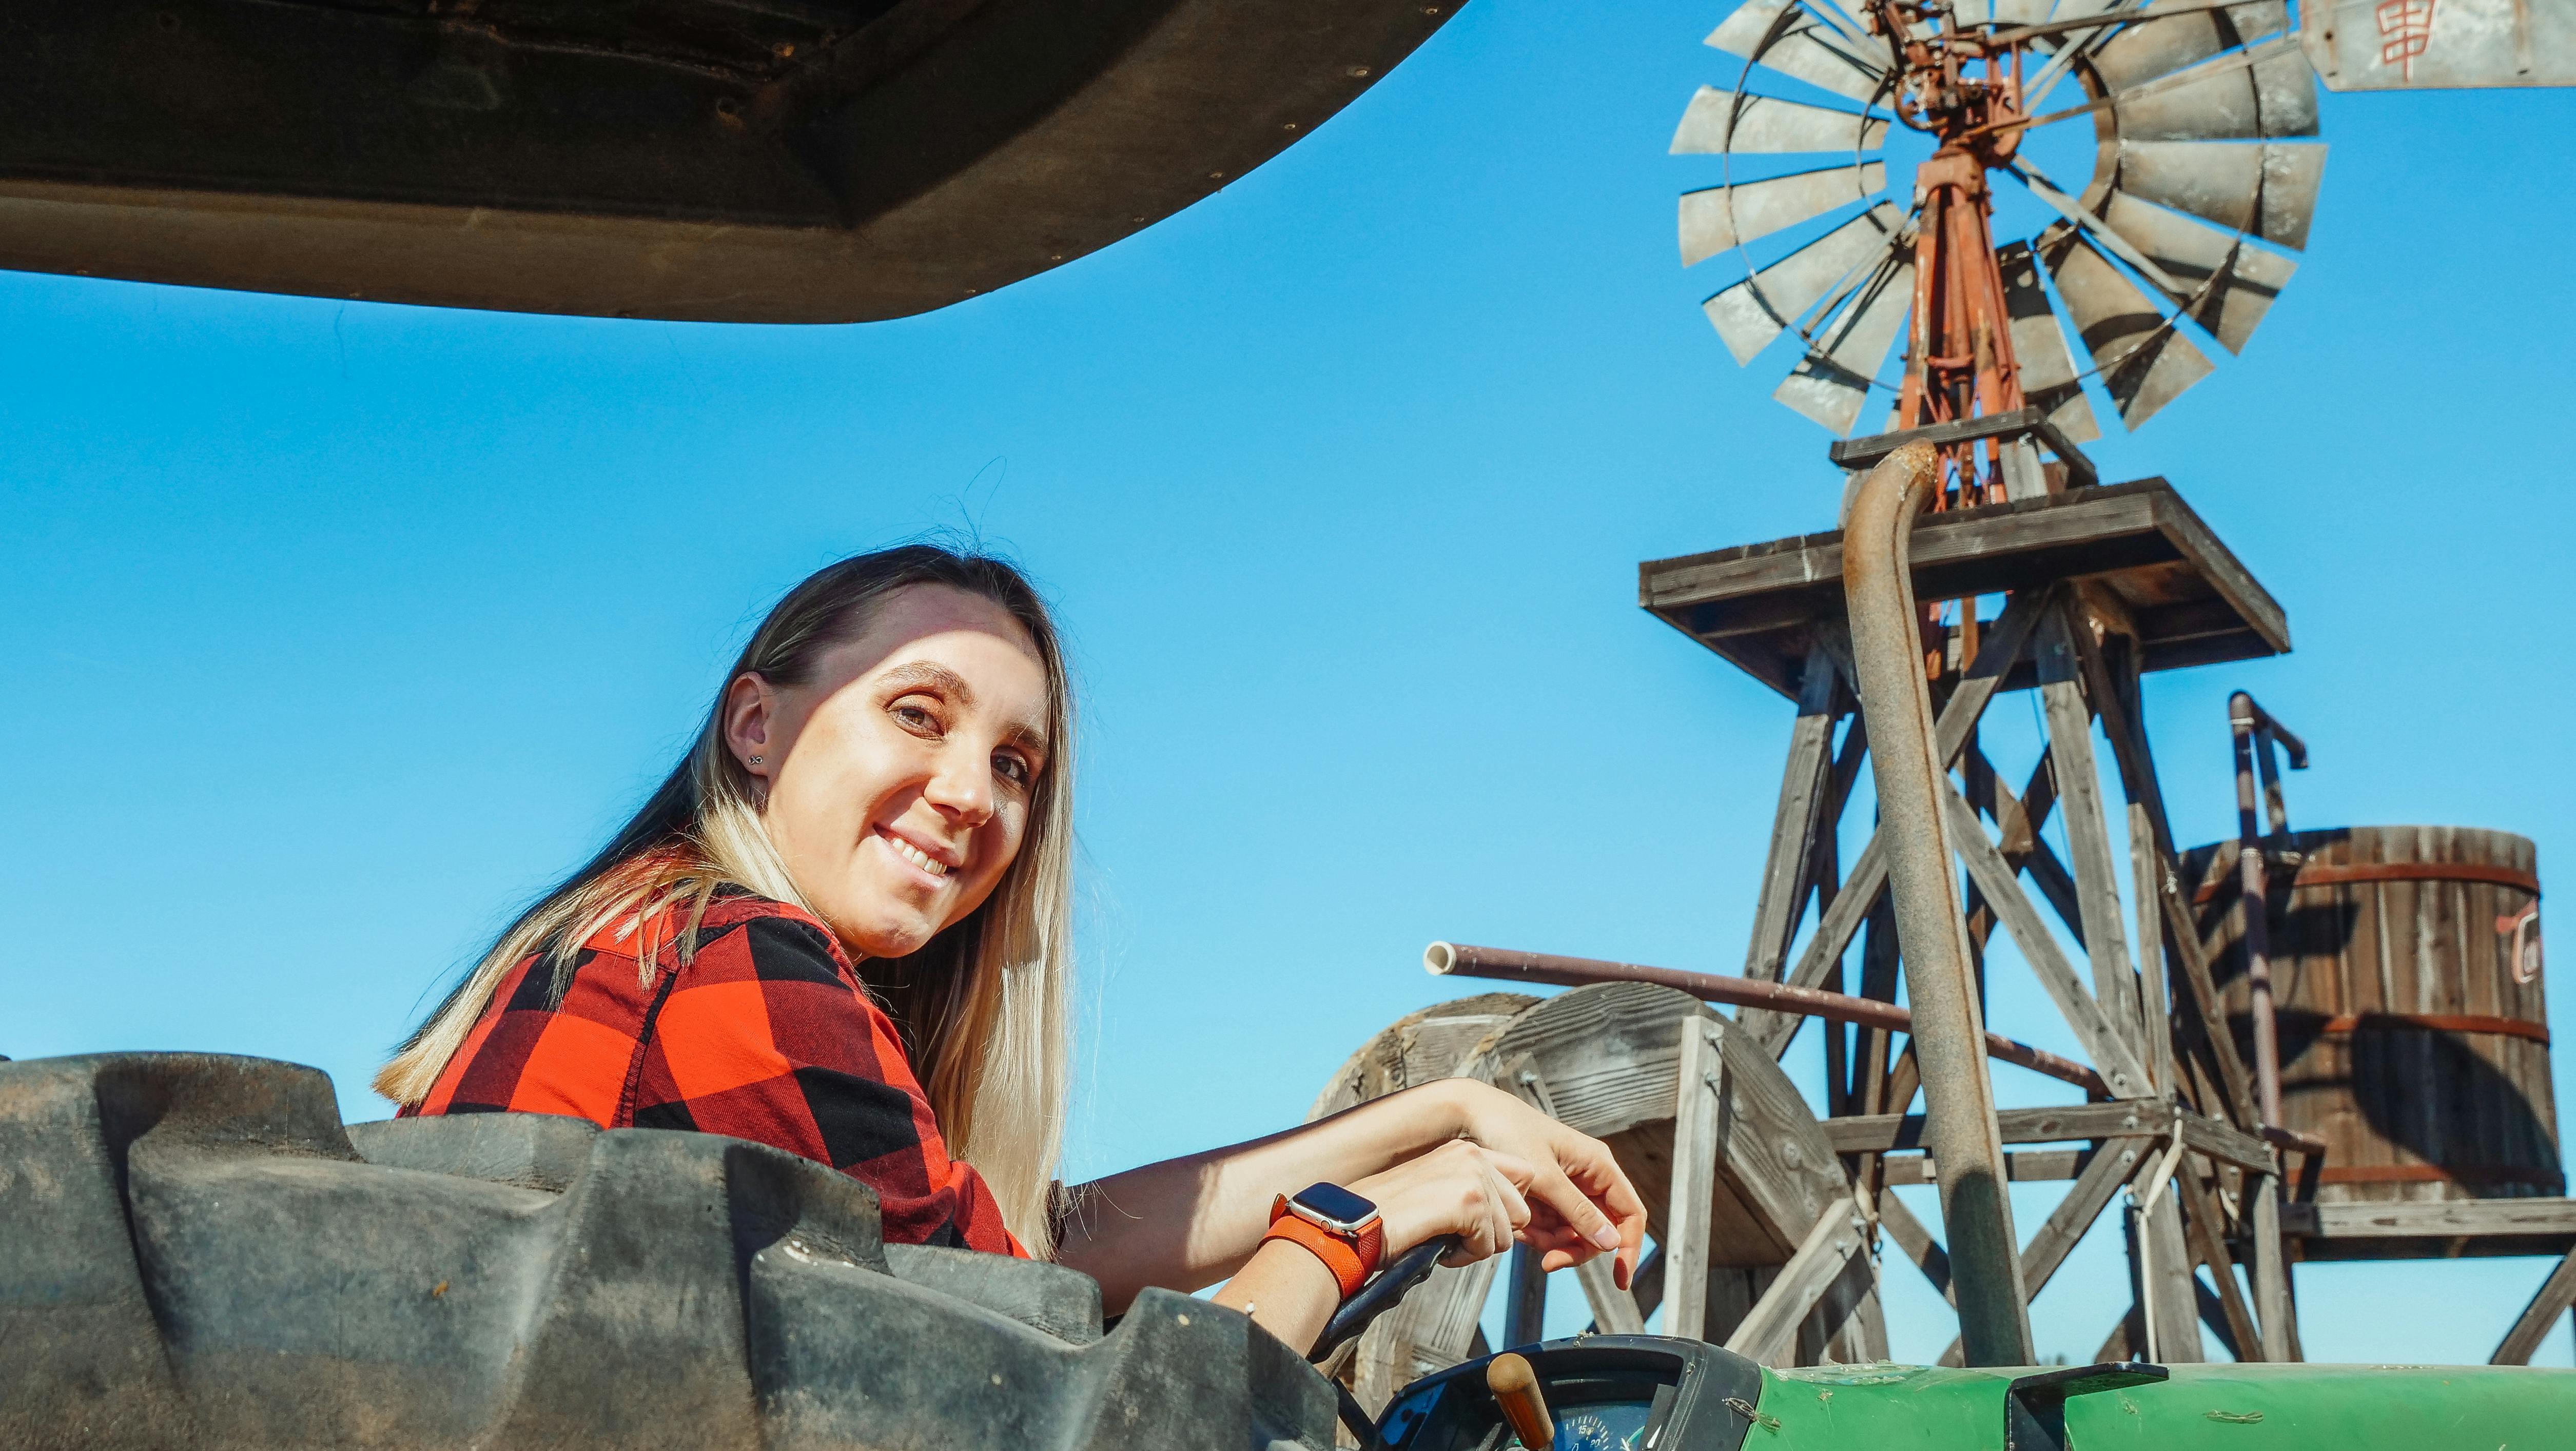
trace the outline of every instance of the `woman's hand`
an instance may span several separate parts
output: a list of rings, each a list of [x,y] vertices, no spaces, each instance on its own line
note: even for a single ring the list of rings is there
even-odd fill
[[[1507,1250],[1532,1218],[1532,1207],[1522,1187],[1534,1177],[1530,1164],[1463,1139],[1453,1139],[1414,1158],[1345,1186],[1378,1206],[1383,1230],[1382,1262],[1389,1262],[1412,1248],[1441,1235],[1457,1234],[1463,1242],[1442,1261],[1457,1267],[1471,1264]]]
[[[1606,1145],[1551,1118],[1511,1094],[1473,1080],[1453,1078],[1421,1089],[1448,1093],[1466,1138],[1529,1172],[1514,1186],[1526,1197],[1530,1212],[1519,1237],[1542,1252],[1542,1269],[1551,1271],[1581,1263],[1602,1252],[1616,1251],[1612,1275],[1619,1288],[1628,1288],[1641,1249],[1647,1218],[1641,1199]]]

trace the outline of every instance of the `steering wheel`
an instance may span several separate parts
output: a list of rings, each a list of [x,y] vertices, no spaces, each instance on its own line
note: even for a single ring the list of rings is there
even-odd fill
[[[1461,1236],[1450,1234],[1436,1237],[1407,1251],[1337,1309],[1308,1355],[1310,1362],[1320,1364],[1397,1304],[1428,1277],[1440,1259],[1460,1246]],[[1340,1417],[1358,1439],[1363,1451],[1383,1447],[1375,1425],[1348,1390],[1337,1380],[1332,1383]]]

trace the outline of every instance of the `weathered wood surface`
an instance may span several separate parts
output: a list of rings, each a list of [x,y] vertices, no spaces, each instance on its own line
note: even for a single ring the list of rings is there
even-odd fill
[[[2142,1079],[2126,1092],[2144,1095],[2152,1084],[2144,1075],[2144,1032],[2138,1001],[2136,976],[2129,955],[2099,773],[2092,747],[2092,719],[2073,642],[2073,631],[2088,628],[2070,604],[2053,613],[2043,625],[2036,654],[2054,776],[2059,786],[2079,909],[2082,942],[2090,959],[2093,993],[2116,1035],[2137,1054]]]
[[[1345,1064],[1316,1106],[1317,1115],[1439,1076],[1467,1076],[1504,1087],[1612,1147],[1650,1207],[1650,1231],[1661,1245],[1676,1243],[1669,1202],[1675,1170],[1675,1117],[1685,1029],[1701,1038],[1710,1075],[1706,1115],[1712,1145],[1706,1192],[1695,1199],[1710,1228],[1693,1302],[1708,1333],[1722,1340],[1774,1283],[1827,1202],[1849,1203],[1850,1188],[1823,1129],[1765,1048],[1685,994],[1645,984],[1621,983],[1575,989],[1545,1000],[1495,993],[1428,1010],[1391,1027]],[[1362,1339],[1350,1370],[1355,1395],[1372,1411],[1405,1382],[1466,1358],[1497,1261],[1462,1271],[1442,1270]],[[1882,1358],[1885,1338],[1868,1259],[1861,1255],[1831,1285],[1798,1326],[1781,1363]],[[1609,1285],[1606,1263],[1576,1275],[1602,1329],[1635,1329],[1654,1308],[1663,1283],[1682,1281],[1659,1270],[1626,1294]]]
[[[2303,1260],[2454,1257],[2474,1255],[2559,1253],[2576,1244],[2576,1199],[2512,1199],[2360,1203],[2287,1203],[2280,1210],[2284,1232],[2298,1242]]]
[[[2172,1121],[2172,1108],[2154,1099],[2102,1103],[1998,1110],[1997,1125],[2004,1143],[2047,1143],[2163,1134]],[[1869,1115],[1827,1120],[1822,1128],[1834,1151],[1841,1153],[1921,1148],[1924,1119],[1921,1115]]]
[[[2572,1251],[2557,1264],[2498,1347],[2489,1363],[2500,1365],[2527,1365],[2544,1338],[2576,1305],[2576,1251]]]
[[[2035,1300],[2075,1246],[2134,1172],[2139,1156],[2133,1143],[2114,1142],[2083,1152],[2083,1166],[2074,1183],[2020,1252],[2026,1293]],[[1937,1361],[1944,1366],[1964,1365],[1963,1347],[1955,1337]]]
[[[2231,1351],[2243,1360],[2260,1360],[2260,1333],[2235,1274],[2233,1259],[2225,1241],[2227,1227],[2216,1196],[2211,1190],[2194,1156],[2187,1154],[2174,1180],[2180,1191],[2186,1240],[2198,1262],[2208,1269],[2218,1297]]]
[[[1943,783],[1952,843],[1969,874],[1994,908],[2036,977],[2084,1045],[2093,1064],[2115,1095],[2125,1098],[2143,1096],[2149,1085],[2140,1059],[2103,1008],[2091,995],[2023,892],[2008,865],[1985,834],[1974,810],[1946,778]]]
[[[2461,826],[2350,827],[2265,839],[2266,852],[2298,854],[2271,869],[2268,914],[2285,1126],[2327,1143],[2319,1200],[2342,1203],[2540,1196],[2564,1192],[2549,1046],[2530,1037],[2404,1025],[2404,1015],[2505,1020],[2547,1030],[2543,975],[2517,981],[2512,923],[2538,902],[2535,890],[2498,880],[2366,880],[2379,868],[2392,874],[2443,869],[2536,881],[2534,844],[2522,836]],[[2249,1054],[2251,1025],[2235,841],[2194,848],[2180,869],[2233,1034]]]
[[[2006,1178],[2012,1182],[2057,1182],[2075,1179],[2091,1156],[2089,1150],[2070,1149],[2062,1150],[2037,1150],[2008,1153],[2005,1158]],[[1890,1154],[1883,1161],[1884,1182],[1890,1186],[1926,1185],[1936,1182],[1928,1154]]]
[[[1830,830],[1841,803],[1831,790],[1833,743],[1841,681],[1829,653],[1821,647],[1809,651],[1788,753],[1742,974],[1757,981],[1779,981],[1794,928],[1808,892],[1819,827]],[[1783,1029],[1760,1020],[1783,1015],[1747,1011],[1740,1022],[1766,1038]]]
[[[1495,1271],[1494,1260],[1461,1269],[1442,1266],[1400,1306],[1379,1319],[1329,1370],[1342,1378],[1362,1405],[1376,1413],[1397,1390],[1423,1375],[1466,1360],[1481,1337],[1477,1322]],[[1405,1088],[1451,1076],[1476,1047],[1541,999],[1520,993],[1488,993],[1442,1004],[1409,1015],[1372,1037],[1337,1070],[1309,1112],[1310,1121]]]
[[[1717,1186],[1722,1127],[1722,1104],[1716,1035],[1695,1018],[1685,1018],[1677,1047],[1671,1135],[1672,1148],[1662,1231],[1656,1237],[1667,1246],[1667,1284],[1689,1286],[1706,1283],[1715,1239],[1713,1202]],[[1677,1338],[1700,1339],[1706,1336],[1706,1297],[1679,1294],[1666,1309],[1666,1330]]]
[[[2141,641],[2147,671],[2285,653],[2290,637],[2282,609],[2162,479],[2148,479],[1923,517],[1910,539],[1916,594],[1926,600],[2027,591],[2061,580],[2086,576],[2120,604]],[[1792,698],[1816,623],[1843,618],[1841,535],[1828,532],[1641,564],[1640,605]]]
[[[1868,1243],[1866,1229],[1855,1204],[1847,1198],[1828,1205],[1802,1241],[1798,1249],[1727,1338],[1724,1348],[1760,1363],[1777,1363],[1792,1347],[1797,1331]]]

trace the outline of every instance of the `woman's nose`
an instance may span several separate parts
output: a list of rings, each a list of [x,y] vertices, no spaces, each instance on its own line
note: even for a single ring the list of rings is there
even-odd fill
[[[992,817],[994,796],[989,763],[980,759],[966,760],[951,756],[943,758],[925,789],[925,796],[934,806],[959,819],[967,827],[979,826]]]

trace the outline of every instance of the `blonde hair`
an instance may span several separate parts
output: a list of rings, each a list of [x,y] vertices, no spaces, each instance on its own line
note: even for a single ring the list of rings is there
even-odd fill
[[[1022,847],[985,903],[870,984],[907,1034],[922,1083],[953,1157],[973,1162],[993,1189],[1008,1228],[1041,1259],[1053,1249],[1049,1194],[1065,1121],[1070,1045],[1073,702],[1058,640],[1045,604],[1018,570],[997,558],[911,544],[839,561],[801,582],[769,613],[724,680],[755,672],[778,687],[806,683],[824,651],[855,636],[894,591],[927,583],[958,589],[997,603],[1025,628],[1044,666],[1049,688],[1049,757],[1037,781]],[[693,958],[698,921],[719,888],[737,887],[811,911],[762,825],[756,781],[723,741],[723,687],[694,745],[649,800],[599,853],[517,918],[374,1078],[378,1093],[408,1107],[424,1100],[512,967],[542,953],[556,1003],[569,986],[580,945],[607,927],[636,937],[638,967],[649,984],[659,952],[673,946],[682,965]],[[685,925],[668,940],[643,940],[670,909],[686,905]]]

